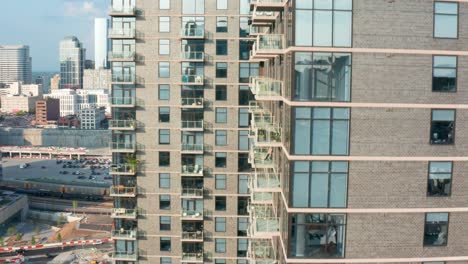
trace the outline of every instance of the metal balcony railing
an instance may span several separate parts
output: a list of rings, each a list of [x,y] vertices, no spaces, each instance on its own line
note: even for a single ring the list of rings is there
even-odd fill
[[[183,165],[181,166],[181,170],[182,174],[196,174],[203,175],[203,165],[200,165],[196,164],[194,165]]]
[[[250,84],[250,88],[252,92],[256,97],[256,99],[260,100],[264,98],[261,97],[282,96],[283,94],[283,82],[281,81],[268,78],[258,77],[254,77],[250,79],[251,83]]]
[[[136,38],[136,30],[132,28],[111,28],[109,31],[109,38],[120,38],[131,39]]]
[[[136,10],[135,6],[113,6],[112,8],[111,6],[110,15],[112,16],[125,15],[129,16],[133,16],[136,14]]]
[[[138,254],[133,252],[115,252],[113,253],[111,258],[118,261],[136,261],[138,258]]]
[[[181,218],[187,220],[185,219],[190,219],[199,220],[203,219],[203,210],[199,211],[195,210],[182,209]]]
[[[273,193],[271,192],[252,192],[251,195],[251,203],[254,204],[268,204],[273,202]]]
[[[134,107],[136,104],[136,99],[133,97],[112,97],[111,99],[111,103],[114,107],[117,106],[121,106]]]
[[[249,153],[249,161],[252,165],[252,167],[257,168],[274,168],[275,162],[274,164],[273,155],[273,147],[269,146],[271,147],[252,147]]]
[[[127,142],[119,143],[121,142],[111,142],[110,147],[112,151],[118,151],[131,152],[136,151],[136,145],[135,143]]]
[[[203,262],[204,258],[204,254],[202,252],[198,253],[187,252],[183,252],[182,255],[182,262]]]
[[[181,195],[183,198],[188,197],[203,197],[204,193],[204,189],[202,188],[182,188],[181,193]]]
[[[124,164],[112,164],[111,166],[110,164],[109,170],[110,174],[123,175],[132,175],[136,173],[136,165]]]
[[[110,189],[110,196],[113,197],[136,197],[137,191],[136,187],[126,187],[123,185],[119,185],[115,186],[111,186]]]
[[[129,240],[135,240],[137,237],[138,236],[137,229],[130,230],[118,229],[119,230],[114,229],[111,231],[111,235],[112,239]]]
[[[205,31],[203,27],[191,27],[193,28],[188,28],[182,29],[181,34],[182,38],[204,38],[205,36]]]
[[[191,98],[183,97],[182,99],[181,97],[181,102],[182,106],[187,107],[203,108],[204,106],[204,98]]]
[[[185,120],[181,121],[181,127],[184,129],[202,129],[204,128],[204,124],[203,120]]]
[[[190,152],[199,153],[203,153],[204,149],[204,144],[198,144],[186,143],[182,143],[181,147],[181,151],[184,152]]]
[[[137,216],[137,209],[118,208],[112,208],[111,213],[111,217],[114,218],[135,219]]]
[[[123,52],[115,51],[111,51],[108,53],[108,57],[109,61],[134,61],[135,59],[135,52]]]
[[[188,60],[203,61],[204,59],[204,52],[182,52],[182,60]]]
[[[203,236],[203,231],[199,230],[200,231],[182,231],[182,240],[190,240],[199,241],[203,241],[204,237]]]
[[[181,80],[181,82],[185,84],[198,85],[203,85],[204,83],[204,75],[182,75]]]
[[[133,74],[126,75],[118,74],[113,73],[112,76],[112,82],[123,83],[135,84],[136,76]]]
[[[114,129],[135,129],[136,127],[136,121],[131,119],[127,120],[119,120],[111,119],[113,120],[109,120],[109,128]]]

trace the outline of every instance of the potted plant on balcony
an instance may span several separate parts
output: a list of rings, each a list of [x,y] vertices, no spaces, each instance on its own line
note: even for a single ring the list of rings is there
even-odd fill
[[[126,158],[126,162],[129,166],[129,171],[133,173],[136,172],[137,167],[140,163],[140,160],[137,159],[135,154],[128,154]]]

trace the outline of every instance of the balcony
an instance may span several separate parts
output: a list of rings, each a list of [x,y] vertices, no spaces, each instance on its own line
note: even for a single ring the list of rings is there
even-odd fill
[[[273,159],[273,147],[256,147],[256,146],[252,148],[251,149],[249,153],[249,163],[251,164],[253,168],[257,168],[272,169],[275,167],[275,163]]]
[[[251,0],[250,5],[251,12],[252,11],[282,11],[288,2],[290,0]]]
[[[115,84],[135,84],[136,82],[136,76],[133,74],[124,75],[120,74],[112,74],[112,83]]]
[[[279,174],[277,173],[275,169],[256,169],[254,175],[250,179],[250,185],[249,187],[251,188],[253,192],[281,192]]]
[[[200,165],[197,164],[193,165],[182,165],[181,170],[182,177],[183,176],[203,176],[203,165]]]
[[[113,252],[111,258],[114,261],[125,261],[134,262],[138,260],[138,255],[137,253],[127,252]]]
[[[279,12],[267,11],[257,11],[252,13],[252,25],[255,26],[268,26],[276,22],[276,20],[279,14]]]
[[[204,39],[205,37],[205,31],[203,27],[196,27],[192,28],[188,28],[182,29],[181,33],[181,37],[184,39]]]
[[[273,57],[278,55],[283,54],[284,50],[287,47],[285,38],[283,34],[268,34],[266,35],[261,35],[257,36],[257,40],[253,45],[251,52],[251,58],[262,57]]]
[[[268,78],[256,77],[250,78],[250,88],[252,92],[255,96],[256,100],[282,100],[283,90],[283,82],[281,81]]]
[[[251,36],[255,36],[268,34],[269,30],[269,27],[257,25],[258,26],[253,25],[250,25],[249,34]]]
[[[136,187],[126,187],[123,185],[119,185],[115,186],[111,186],[110,189],[110,197],[126,197],[131,198],[136,197],[137,193],[137,191]]]
[[[114,240],[136,240],[138,235],[137,230],[138,229],[128,230],[121,229],[117,230],[113,229],[111,232],[111,239]]]
[[[273,193],[271,192],[261,192],[255,191],[257,192],[251,192],[251,204],[256,204],[261,205],[272,204],[273,202]]]
[[[204,52],[182,52],[182,58],[181,56],[182,61],[188,61],[199,62],[203,62],[205,58],[205,56]]]
[[[109,128],[112,130],[135,130],[136,128],[136,121],[134,120],[115,120],[113,119],[109,121]]]
[[[136,10],[135,6],[113,6],[110,11],[109,14],[109,16],[135,16],[136,14]]]
[[[112,97],[111,99],[111,103],[112,107],[131,108],[135,107],[136,105],[136,99],[133,97]]]
[[[184,154],[203,154],[204,152],[204,144],[198,144],[186,143],[182,143],[181,148],[181,153]]]
[[[185,97],[181,98],[181,104],[183,107],[184,108],[204,108],[204,98],[188,98]]]
[[[204,195],[204,189],[202,188],[182,188],[181,193],[181,197],[184,198],[194,198],[203,199]]]
[[[204,259],[204,257],[203,253],[195,253],[183,252],[181,262],[184,263],[203,263]]]
[[[135,165],[125,164],[112,164],[109,168],[109,174],[113,175],[134,176],[136,173],[136,167]]]
[[[181,240],[183,242],[203,242],[204,240],[203,231],[182,231],[182,235]]]
[[[111,218],[118,219],[136,219],[137,217],[137,209],[118,208],[112,208],[111,213]]]
[[[135,61],[136,56],[135,52],[126,52],[110,51],[108,54],[108,60],[111,62],[131,62]]]
[[[250,205],[248,208],[250,216],[250,225],[248,231],[250,236],[254,238],[270,238],[273,236],[279,235],[279,218],[275,214],[273,207],[270,205]]]
[[[202,120],[188,120],[184,121],[185,120],[181,121],[181,126],[182,130],[187,131],[203,131],[204,129],[204,121]]]
[[[272,244],[272,239],[250,239],[247,254],[247,258],[251,259],[251,263],[258,264],[274,264],[277,262],[277,258],[275,249]]]
[[[182,209],[181,218],[181,220],[203,220],[203,211],[190,210],[186,209]]]
[[[109,30],[109,38],[112,39],[135,39],[136,37],[136,31],[135,29],[127,28],[112,28],[110,29]]]
[[[204,75],[182,75],[181,80],[182,84],[187,85],[204,85]]]
[[[113,153],[134,153],[136,150],[136,144],[134,143],[127,143],[111,142],[110,144],[110,148]]]

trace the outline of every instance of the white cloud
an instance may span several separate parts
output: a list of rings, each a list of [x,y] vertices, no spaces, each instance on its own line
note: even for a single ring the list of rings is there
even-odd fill
[[[95,17],[100,16],[102,11],[98,9],[92,1],[66,1],[68,2],[64,2],[64,11],[63,15],[65,16],[72,17]]]

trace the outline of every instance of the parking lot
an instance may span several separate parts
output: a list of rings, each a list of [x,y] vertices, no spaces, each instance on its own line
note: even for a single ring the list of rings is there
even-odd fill
[[[24,158],[3,158],[2,162],[3,168],[3,176],[4,180],[19,180],[36,179],[66,182],[75,183],[105,183],[110,184],[112,181],[112,177],[108,175],[110,159],[99,159],[65,160],[32,159]],[[25,168],[21,168],[24,164],[28,164]]]

